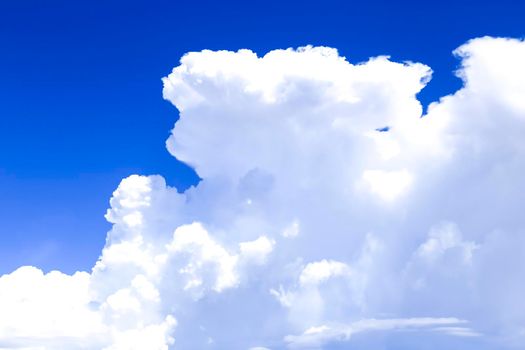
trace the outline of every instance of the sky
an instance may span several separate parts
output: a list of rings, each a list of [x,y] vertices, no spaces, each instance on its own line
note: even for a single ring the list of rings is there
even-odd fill
[[[394,60],[423,62],[434,69],[433,79],[418,96],[424,105],[460,88],[461,82],[452,74],[459,63],[450,52],[467,40],[485,35],[519,37],[524,35],[521,13],[525,6],[523,1],[447,1],[429,3],[420,1],[324,1],[278,2],[108,1],[98,4],[91,1],[21,1],[3,1],[0,7],[0,117],[0,194],[1,272],[6,273],[23,264],[36,264],[45,270],[59,269],[69,272],[89,268],[98,256],[109,226],[103,217],[108,205],[108,199],[122,178],[132,174],[162,174],[170,184],[182,190],[199,180],[191,169],[173,159],[165,150],[164,142],[177,117],[172,107],[160,98],[162,87],[160,78],[168,74],[184,53],[192,51],[248,48],[260,54],[279,48],[297,47],[309,44],[335,47],[353,63],[379,55],[390,55]]]
[[[0,3],[0,275],[0,348],[185,349],[383,348],[388,349],[520,349],[525,342],[525,306],[522,301],[525,247],[520,175],[525,169],[524,121],[525,82],[524,2],[308,1],[297,2],[63,1],[18,1]],[[225,327],[223,314],[232,317]]]

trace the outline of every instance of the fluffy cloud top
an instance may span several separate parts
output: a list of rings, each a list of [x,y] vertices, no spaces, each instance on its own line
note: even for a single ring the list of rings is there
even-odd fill
[[[272,51],[261,58],[249,50],[189,53],[164,81],[164,97],[178,108],[181,114],[166,145],[170,153],[194,168],[203,181],[182,193],[167,185],[161,176],[134,176],[124,179],[113,195],[106,217],[113,225],[104,248],[92,271],[66,275],[56,271],[46,274],[34,267],[23,267],[0,278],[0,349],[230,349],[335,348],[353,345],[361,349],[400,348],[520,349],[525,342],[525,226],[522,218],[525,160],[525,43],[519,40],[489,37],[472,40],[455,51],[462,63],[457,75],[464,81],[464,88],[431,104],[425,116],[416,95],[430,79],[431,69],[420,63],[396,63],[383,56],[353,65],[332,48],[316,47]]]

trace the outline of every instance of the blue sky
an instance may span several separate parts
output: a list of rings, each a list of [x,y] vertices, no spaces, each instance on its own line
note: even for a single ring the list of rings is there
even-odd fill
[[[346,348],[346,339],[362,349],[401,348],[519,349],[525,340],[524,302],[525,230],[522,221],[524,159],[525,71],[525,1],[251,1],[16,1],[0,2],[0,347],[88,348],[165,349],[174,342],[180,349],[205,348],[281,349]],[[227,328],[222,317],[232,317]],[[387,133],[373,131],[388,126]],[[243,329],[243,337],[231,330]]]
[[[192,170],[173,159],[165,150],[164,141],[175,119],[172,106],[162,100],[160,78],[169,73],[184,53],[205,49],[229,49],[249,48],[260,54],[279,48],[297,47],[307,44],[335,47],[353,63],[378,55],[391,55],[392,59],[423,62],[434,69],[433,81],[418,95],[422,102],[427,103],[456,90],[461,83],[452,73],[459,63],[450,52],[468,39],[486,35],[519,37],[524,35],[522,15],[525,5],[523,1],[376,1],[216,1],[110,1],[106,2],[78,1],[35,1],[19,0],[0,3],[0,149],[0,254],[3,258],[0,271],[5,273],[22,264],[36,264],[47,270],[59,268],[68,272],[89,268],[99,253],[109,226],[103,218],[111,194],[123,177],[132,174],[163,174],[170,184],[182,189],[197,181]]]

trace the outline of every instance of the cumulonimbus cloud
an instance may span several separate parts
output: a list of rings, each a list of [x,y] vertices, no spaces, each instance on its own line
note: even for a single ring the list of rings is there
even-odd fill
[[[387,56],[352,65],[333,48],[315,47],[272,51],[261,58],[249,50],[187,53],[171,74],[164,78],[164,98],[175,105],[181,114],[166,145],[171,154],[195,168],[202,181],[181,194],[160,176],[129,176],[114,193],[106,217],[113,225],[105,246],[92,271],[68,275],[25,266],[0,278],[0,349],[237,349],[326,348],[342,342],[356,342],[361,349],[398,346],[417,349],[430,338],[437,348],[519,348],[525,341],[525,225],[522,218],[525,188],[525,44],[522,40],[484,37],[470,41],[454,52],[462,61],[457,74],[464,82],[463,88],[430,105],[425,116],[416,95],[430,79],[432,69],[420,63],[393,63]]]

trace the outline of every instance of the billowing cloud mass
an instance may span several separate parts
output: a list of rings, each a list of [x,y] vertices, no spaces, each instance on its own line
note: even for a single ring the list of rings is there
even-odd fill
[[[173,156],[193,167],[202,180],[181,194],[160,176],[129,176],[114,192],[106,217],[113,225],[105,246],[92,271],[68,275],[26,266],[0,278],[0,349],[349,349],[522,349],[525,342],[525,226],[523,215],[525,192],[525,41],[486,37],[470,41],[454,52],[462,62],[457,74],[465,82],[462,89],[431,104],[425,116],[416,95],[431,78],[431,69],[423,64],[392,62],[387,56],[352,65],[333,48],[315,47],[272,51],[261,57],[248,50],[195,52],[185,55],[171,74],[164,78],[164,97],[181,112],[166,146]]]

